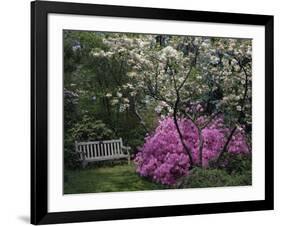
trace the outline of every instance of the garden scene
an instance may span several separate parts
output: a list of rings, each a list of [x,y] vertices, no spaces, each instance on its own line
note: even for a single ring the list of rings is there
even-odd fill
[[[252,182],[252,147],[251,142],[252,120],[251,110],[252,76],[252,41],[248,39],[149,34],[117,33],[63,30],[64,52],[64,194],[172,189],[219,187],[230,186],[249,186]]]

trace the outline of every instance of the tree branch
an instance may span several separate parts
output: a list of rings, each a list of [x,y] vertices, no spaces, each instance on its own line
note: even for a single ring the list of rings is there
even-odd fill
[[[148,130],[145,124],[145,123],[140,115],[136,109],[134,109],[134,113],[140,121],[140,123],[145,131],[147,134],[148,132]]]
[[[229,144],[231,140],[233,135],[235,132],[237,128],[236,124],[233,129],[232,129],[230,134],[229,135],[225,144],[223,148],[220,152],[216,161],[217,163],[217,165],[220,161],[223,155],[227,150],[228,144]]]
[[[245,106],[246,96],[247,98],[248,86],[248,79],[249,75],[244,67],[241,63],[240,60],[235,57],[234,58],[238,63],[238,64],[243,71],[245,75],[245,81],[244,92],[242,101],[241,106],[241,110],[239,116],[237,120],[238,123],[240,123],[243,116],[243,111]],[[237,128],[237,125],[235,125],[228,137],[226,142],[223,148],[219,154],[219,155],[216,162],[218,164],[222,156],[227,150],[228,145],[230,142]]]
[[[180,140],[189,158],[190,162],[190,168],[193,168],[194,163],[193,160],[192,156],[191,151],[187,146],[184,141],[184,139],[179,127],[177,119],[177,114],[179,99],[179,97],[177,97],[173,111],[173,115],[174,123],[176,127],[176,129],[178,133]]]
[[[195,67],[197,61],[198,53],[199,55],[198,50],[198,49],[197,47],[195,54],[195,56],[192,63],[191,62],[190,68],[186,75],[186,76],[181,84],[179,85],[178,90],[179,92],[180,90],[184,85],[192,71],[193,67]]]

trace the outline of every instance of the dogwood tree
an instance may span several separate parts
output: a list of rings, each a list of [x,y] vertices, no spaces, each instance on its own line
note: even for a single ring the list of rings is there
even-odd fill
[[[223,115],[224,121],[230,129],[225,133],[224,143],[217,155],[218,161],[224,152],[226,152],[233,136],[237,130],[250,130],[251,126],[251,44],[251,40],[240,39],[200,37],[182,36],[152,35],[142,35],[114,33],[103,39],[103,44],[108,47],[107,51],[100,49],[92,49],[91,56],[98,58],[118,59],[128,68],[127,83],[121,85],[115,93],[108,92],[104,95],[110,99],[112,104],[118,107],[120,111],[131,110],[139,119],[141,124],[147,128],[140,112],[153,105],[157,114],[163,118],[167,116],[172,117],[177,132],[181,143],[189,159],[189,164],[191,168],[195,165],[203,166],[203,149],[205,136],[202,131],[214,120]],[[185,140],[178,120],[183,117],[191,121],[198,131],[199,153],[199,161],[195,162],[192,153],[192,149]]]

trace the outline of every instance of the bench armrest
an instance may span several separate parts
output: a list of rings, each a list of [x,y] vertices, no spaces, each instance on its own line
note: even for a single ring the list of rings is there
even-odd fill
[[[121,148],[126,151],[127,154],[129,154],[129,150],[131,150],[131,147],[127,146],[122,146]]]

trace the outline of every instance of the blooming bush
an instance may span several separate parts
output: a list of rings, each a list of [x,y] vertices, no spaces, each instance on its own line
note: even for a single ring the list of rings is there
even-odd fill
[[[190,160],[182,144],[176,129],[173,119],[171,117],[167,117],[159,121],[159,124],[154,133],[146,137],[145,144],[141,147],[136,155],[135,160],[137,167],[137,172],[142,176],[150,178],[154,181],[167,185],[175,184],[178,178],[188,175],[188,170],[190,166]],[[202,166],[207,168],[209,161],[216,159],[226,143],[227,136],[230,132],[230,129],[225,127],[224,125],[222,116],[219,116],[206,126],[202,131],[203,140],[202,157]],[[199,131],[196,126],[191,120],[180,118],[178,122],[181,131],[183,135],[183,139],[185,143],[191,151],[192,159],[195,164],[199,164]],[[231,153],[242,154],[249,153],[249,149],[246,140],[245,134],[243,128],[238,128],[229,143],[227,150]]]
[[[155,181],[164,184],[172,184],[176,182],[176,179],[184,175],[187,175],[189,166],[189,160],[187,155],[184,151],[179,139],[173,120],[171,118],[167,118],[160,122],[158,127],[156,128],[155,133],[151,135],[146,137],[145,142],[143,146],[139,151],[136,156],[135,161],[137,165],[137,172],[142,176],[151,178]],[[195,140],[190,137],[190,141],[192,142]],[[191,124],[187,124],[188,126],[192,126]],[[192,132],[191,135],[195,135]]]

